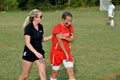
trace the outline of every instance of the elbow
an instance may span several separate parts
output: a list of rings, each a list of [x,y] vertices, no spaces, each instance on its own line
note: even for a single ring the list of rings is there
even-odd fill
[[[29,47],[30,43],[25,43],[26,46]]]
[[[28,47],[32,44],[28,41],[25,41],[25,45]]]

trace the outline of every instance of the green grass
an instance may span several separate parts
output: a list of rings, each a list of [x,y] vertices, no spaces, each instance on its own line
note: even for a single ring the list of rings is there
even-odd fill
[[[73,24],[75,32],[75,39],[74,43],[71,44],[72,48],[72,52],[74,56],[75,60],[75,75],[77,80],[98,80],[106,76],[118,73],[120,73],[120,22],[120,14],[119,7],[115,10],[115,27],[113,28],[106,24],[109,22],[107,15],[107,12],[101,11],[100,12],[98,8],[81,9],[71,10],[74,16],[73,20]],[[22,59],[21,59],[24,43],[22,25],[28,13],[29,12],[0,12],[0,80],[17,80],[22,71]],[[63,11],[56,11],[52,12],[48,11],[50,12],[43,12],[44,18],[42,22],[44,26],[45,36],[51,34],[52,29],[54,25],[55,25],[61,21],[61,15]],[[51,46],[51,40],[47,42],[43,43],[44,49],[46,52],[47,72],[47,76],[48,80],[51,72],[51,67],[49,63],[49,54]],[[29,76],[28,80],[39,80],[39,78],[37,70],[35,64],[33,64],[33,66]],[[68,77],[65,69],[62,64],[58,78],[58,80],[68,80]]]

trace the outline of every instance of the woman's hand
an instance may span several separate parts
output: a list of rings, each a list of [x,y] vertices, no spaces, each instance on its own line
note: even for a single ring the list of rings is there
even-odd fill
[[[37,58],[41,59],[39,58],[43,58],[43,57],[39,52],[37,52],[34,54],[38,57]]]
[[[50,40],[52,37],[52,35],[44,37],[43,37],[42,41],[44,42]]]
[[[63,39],[69,42],[73,42],[74,40],[73,35],[72,33],[70,37],[68,37],[63,34],[59,34],[57,37],[62,40]]]
[[[37,51],[36,55],[38,58],[40,63],[43,64],[45,63],[43,56],[38,52]]]

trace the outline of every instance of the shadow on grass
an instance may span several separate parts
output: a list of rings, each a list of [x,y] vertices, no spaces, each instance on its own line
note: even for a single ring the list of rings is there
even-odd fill
[[[46,66],[46,72],[47,80],[49,80],[50,74],[51,74],[51,70],[52,70],[50,65],[48,66]],[[34,80],[40,80],[39,76]]]
[[[66,68],[62,65],[61,65],[57,79],[60,80],[68,80],[68,76],[66,70]],[[51,74],[51,70],[52,70],[51,66],[47,66],[47,80],[49,80]],[[40,80],[39,76],[34,80]]]
[[[107,76],[99,80],[120,80],[120,72],[119,74],[115,74]]]

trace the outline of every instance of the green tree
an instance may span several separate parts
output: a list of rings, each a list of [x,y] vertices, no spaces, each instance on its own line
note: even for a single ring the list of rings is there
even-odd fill
[[[10,10],[15,9],[17,8],[18,4],[16,0],[5,0],[4,3],[5,8],[6,6],[6,10]]]
[[[46,10],[50,8],[51,8],[52,5],[51,5],[49,0],[28,0],[27,5],[26,3],[26,8],[29,9],[37,8],[41,10]]]
[[[17,0],[18,4],[18,8],[23,9],[21,10],[25,10],[26,9],[26,5],[28,2],[28,0]]]
[[[98,0],[88,0],[87,5],[90,6],[95,6],[96,5],[96,1]]]
[[[0,0],[0,10],[10,10],[17,9],[18,4],[16,0]]]
[[[4,10],[4,5],[3,4],[4,0],[0,0],[0,11]]]
[[[116,4],[114,5],[119,5],[120,4],[120,0],[114,0],[112,1]]]

